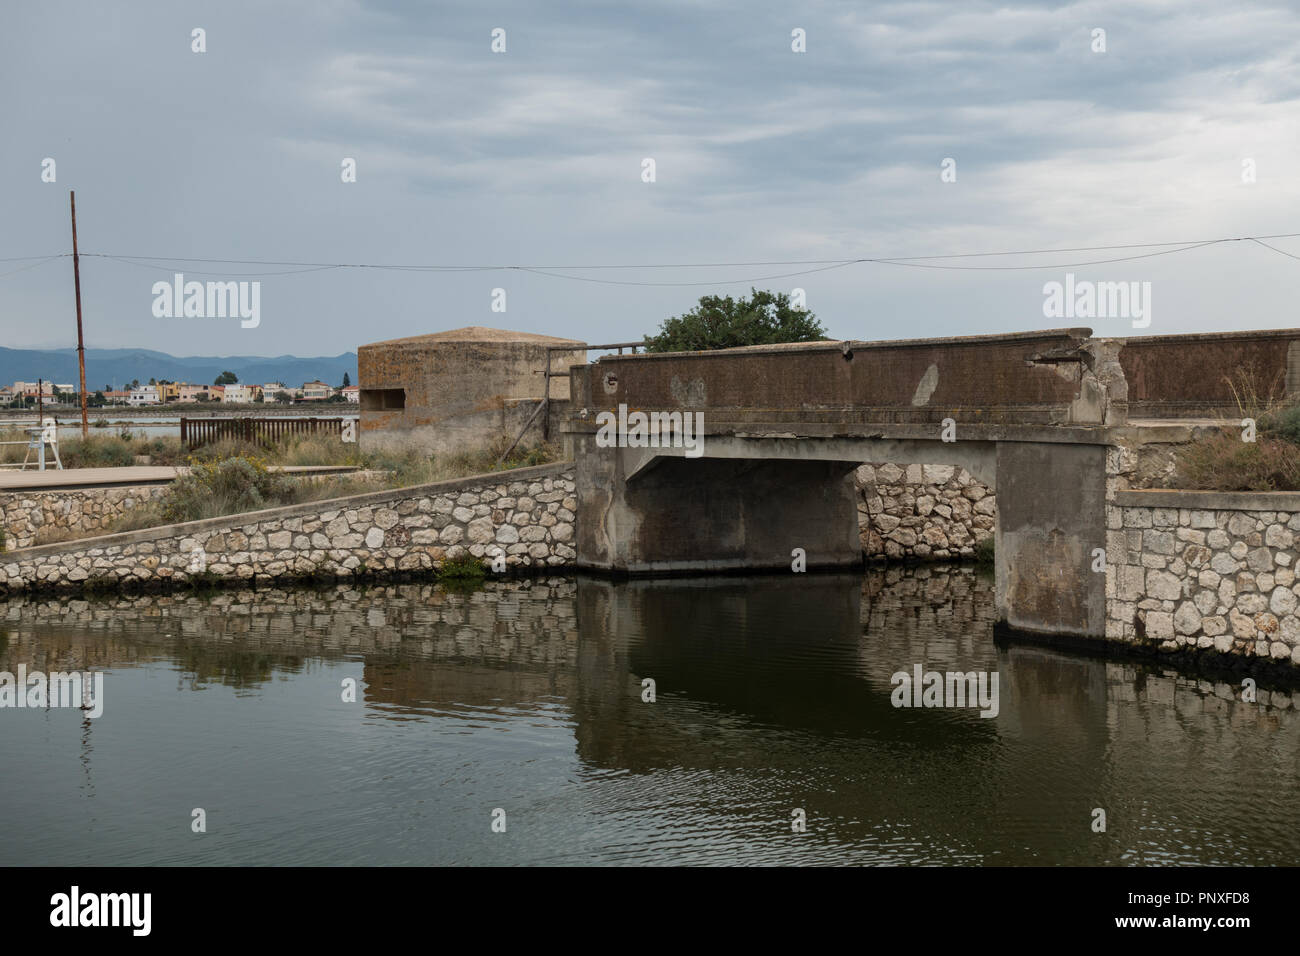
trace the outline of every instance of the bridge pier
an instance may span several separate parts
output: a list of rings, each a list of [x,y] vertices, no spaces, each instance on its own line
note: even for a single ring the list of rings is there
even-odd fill
[[[995,535],[995,593],[999,619],[1014,629],[1084,636],[1105,634],[1105,570],[1094,571],[1094,550],[1106,548],[1106,445],[1026,442],[999,442],[997,446],[997,519]]]

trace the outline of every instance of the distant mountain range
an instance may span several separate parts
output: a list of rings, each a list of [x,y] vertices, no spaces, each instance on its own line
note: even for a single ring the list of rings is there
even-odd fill
[[[263,356],[208,357],[204,356],[179,357],[146,349],[87,349],[85,353],[87,391],[101,390],[108,384],[120,388],[134,379],[147,383],[150,378],[210,385],[224,370],[234,372],[240,383],[255,384],[277,381],[293,387],[317,379],[338,387],[346,371],[354,385],[357,381],[357,355],[352,351],[331,357]],[[0,348],[0,385],[9,385],[16,381],[34,382],[40,379],[76,385],[78,381],[78,363],[76,349],[33,350]]]

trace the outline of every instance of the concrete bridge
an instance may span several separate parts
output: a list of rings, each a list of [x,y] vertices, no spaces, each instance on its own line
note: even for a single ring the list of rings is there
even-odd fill
[[[1127,485],[1120,462],[1145,446],[1187,441],[1197,429],[1241,418],[1233,397],[1243,375],[1259,395],[1300,392],[1300,331],[1105,339],[1093,337],[1090,328],[1071,328],[1011,335],[874,342],[827,342],[688,353],[611,356],[570,369],[573,414],[565,430],[573,443],[579,502],[577,556],[579,565],[628,575],[791,568],[793,549],[803,549],[809,568],[850,566],[862,562],[852,473],[863,462],[960,465],[997,492],[996,591],[999,616],[1013,628],[1079,635],[1105,634],[1106,576],[1094,570],[1096,550],[1107,548],[1108,507]],[[659,413],[644,431],[634,427],[610,442],[609,420],[621,411],[625,422],[637,411]],[[703,448],[689,449],[693,419],[703,421]]]

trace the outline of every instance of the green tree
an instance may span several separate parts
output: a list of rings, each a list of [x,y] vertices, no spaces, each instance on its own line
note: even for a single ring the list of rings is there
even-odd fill
[[[812,313],[792,308],[787,294],[751,289],[751,297],[734,299],[730,296],[702,296],[695,308],[681,316],[664,321],[657,335],[645,337],[646,350],[652,352],[698,351],[755,345],[825,340],[827,333]]]
[[[342,381],[341,388],[348,388],[351,384],[349,373],[345,371]]]
[[[238,383],[238,378],[233,372],[226,370],[218,375],[213,384],[221,386]]]
[[[97,407],[101,407],[107,403],[107,400],[103,392],[97,390],[89,400],[88,404]]]

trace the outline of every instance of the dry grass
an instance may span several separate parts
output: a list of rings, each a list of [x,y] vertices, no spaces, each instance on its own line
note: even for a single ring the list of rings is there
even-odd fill
[[[1255,442],[1245,442],[1235,430],[1190,443],[1179,450],[1174,479],[1175,487],[1197,490],[1242,491],[1300,491],[1300,446],[1286,440],[1260,435]]]
[[[1232,392],[1240,416],[1258,421],[1275,414],[1283,409],[1287,403],[1285,392],[1285,371],[1280,371],[1270,378],[1259,367],[1257,363],[1249,363],[1236,369],[1232,375],[1224,376],[1223,380]]]

